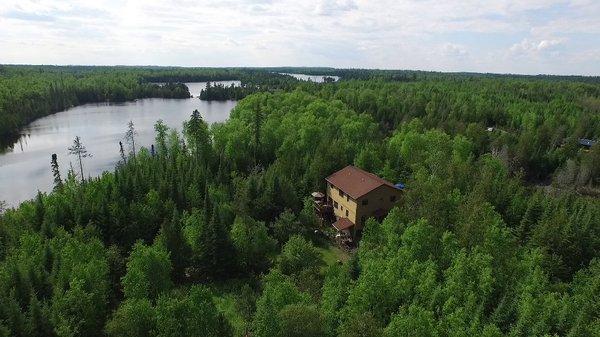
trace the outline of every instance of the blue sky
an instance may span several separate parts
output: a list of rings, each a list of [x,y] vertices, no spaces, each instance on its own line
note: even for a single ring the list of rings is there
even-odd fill
[[[319,66],[538,74],[567,74],[600,75],[600,1],[596,0],[501,0],[497,1],[369,0],[107,0],[83,1],[65,0],[3,0],[0,4],[0,63],[63,64],[218,66]]]

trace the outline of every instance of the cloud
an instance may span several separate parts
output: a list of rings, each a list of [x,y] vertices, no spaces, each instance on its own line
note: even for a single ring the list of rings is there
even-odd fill
[[[451,43],[447,43],[443,45],[442,50],[442,55],[447,56],[453,58],[462,58],[467,57],[468,53],[465,47],[462,45]]]
[[[354,10],[358,8],[356,4],[353,0],[320,0],[317,4],[314,12],[318,15],[329,16],[333,15]]]
[[[223,41],[223,44],[227,46],[234,47],[239,46],[240,44],[239,42],[229,37]]]
[[[566,39],[549,39],[538,41],[531,41],[527,39],[523,39],[520,43],[513,44],[510,48],[510,52],[514,55],[540,55],[544,53],[550,53],[556,55],[559,46],[563,45]]]
[[[3,14],[3,17],[10,19],[15,19],[27,21],[35,21],[46,22],[55,21],[55,17],[51,15],[43,14],[34,12],[30,12],[19,10],[11,10]]]
[[[600,1],[586,0],[500,0],[496,1],[432,0],[100,0],[89,1],[69,0],[1,0],[0,5],[0,63],[109,64],[143,64],[197,66],[264,66],[291,65],[420,69],[428,70],[576,74],[600,74],[597,43],[600,39]]]

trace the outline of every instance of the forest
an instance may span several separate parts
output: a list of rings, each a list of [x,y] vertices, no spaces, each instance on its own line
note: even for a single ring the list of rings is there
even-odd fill
[[[227,86],[223,84],[213,83],[208,82],[206,88],[202,90],[199,96],[200,99],[210,101],[239,100],[250,94],[258,92],[265,92],[288,91],[296,87],[300,81],[291,76],[273,72],[254,71],[247,73],[240,74],[240,85],[236,85],[232,84]]]
[[[200,100],[239,100],[250,94],[257,92],[271,92],[294,89],[299,81],[290,76],[254,68],[188,68],[166,67],[123,67],[63,66],[18,66],[0,65],[0,150],[7,148],[15,142],[21,128],[36,119],[51,114],[82,104],[102,102],[122,102],[142,98],[190,98],[190,93],[184,82],[206,82],[239,80],[242,85],[225,87],[221,84],[214,84],[200,94]]]
[[[329,84],[274,79],[272,88],[257,86],[243,95],[226,122],[208,125],[199,111],[192,111],[181,132],[168,128],[160,119],[156,124],[153,148],[126,149],[114,171],[89,179],[74,171],[61,178],[57,162],[48,155],[48,171],[54,173],[54,190],[0,214],[0,336],[241,336],[333,336],[350,337],[387,336],[600,336],[600,142],[588,148],[577,143],[580,138],[600,140],[600,84],[596,78],[558,78],[397,72],[395,76],[381,76],[382,71],[346,70],[354,75]],[[349,163],[406,186],[399,205],[381,222],[369,218],[357,249],[348,253],[331,243],[332,226],[320,226],[313,212],[309,193],[325,189],[324,178]],[[127,76],[85,68],[66,72],[49,67],[34,83],[43,97],[54,97],[43,78],[64,77],[72,90],[94,90],[109,84],[124,88],[124,98],[135,97],[151,81],[170,80],[163,69],[124,70]],[[19,83],[25,103],[31,92],[18,76],[35,77],[30,69],[13,73],[2,83]],[[2,116],[39,116],[9,109],[19,101],[3,104]],[[238,69],[222,69],[207,80],[230,79]],[[187,81],[191,73],[181,70],[177,82]],[[329,70],[320,74],[336,76],[344,70]],[[130,124],[128,138],[136,135]]]
[[[0,65],[0,149],[11,146],[18,137],[21,128],[36,119],[80,104],[102,102],[121,102],[135,99],[152,97],[161,98],[187,98],[191,95],[183,82],[227,80],[234,80],[240,77],[241,71],[233,69],[194,68],[136,67],[49,66],[20,66]],[[165,83],[160,85],[155,83]]]

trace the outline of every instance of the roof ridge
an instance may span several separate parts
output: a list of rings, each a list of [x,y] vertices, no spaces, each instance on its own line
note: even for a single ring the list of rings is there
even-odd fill
[[[362,196],[383,185],[395,188],[392,183],[380,177],[375,174],[362,169],[353,165],[347,165],[347,166],[335,172],[325,179],[327,181],[341,190],[350,196],[354,199],[358,199]]]
[[[347,167],[351,167],[369,175],[373,178],[377,180],[383,184],[390,185],[388,186],[392,186],[394,185],[390,182],[384,179],[373,173],[362,169],[356,166],[352,165],[348,165]]]

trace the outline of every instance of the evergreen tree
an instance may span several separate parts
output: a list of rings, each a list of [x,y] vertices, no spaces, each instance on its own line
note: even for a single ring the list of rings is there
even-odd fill
[[[189,121],[184,124],[184,133],[189,146],[196,160],[203,160],[206,165],[210,164],[211,144],[210,136],[208,126],[201,116],[199,110],[194,110]]]
[[[145,246],[140,240],[134,246],[127,263],[127,272],[122,280],[124,294],[126,298],[137,299],[146,299],[154,300],[163,292],[172,288],[172,282],[170,278],[172,267],[169,258],[169,253],[160,245]]]
[[[63,183],[60,174],[59,166],[57,160],[57,155],[52,153],[51,158],[51,167],[54,179],[54,190],[58,190],[62,187]]]
[[[254,149],[254,164],[258,166],[260,158],[259,156],[261,148],[260,141],[261,141],[260,132],[261,134],[262,117],[262,113],[260,104],[258,100],[256,100],[253,109],[253,118],[254,116],[253,125]]]
[[[209,219],[206,213],[195,212],[188,220],[188,226],[194,228],[195,233],[192,242],[192,248],[194,252],[194,264],[199,277],[209,279],[221,278],[231,275],[233,270],[234,258],[234,249],[229,237],[228,233],[219,217],[219,209],[217,205],[214,205]]]
[[[123,144],[120,140],[119,143],[119,151],[122,163],[125,164],[127,162],[125,153],[124,149]]]
[[[180,282],[185,278],[185,268],[190,265],[191,250],[183,235],[182,223],[177,210],[173,210],[172,218],[163,222],[160,232],[160,238],[162,243],[166,248],[169,253],[173,268],[172,271],[172,276],[173,280]]]
[[[83,169],[82,159],[85,158],[93,156],[88,152],[86,148],[81,141],[80,137],[76,136],[71,147],[68,148],[69,152],[69,154],[77,156],[79,163],[80,168],[81,180],[83,182],[85,181]]]
[[[38,191],[35,201],[35,227],[36,231],[39,231],[44,221],[45,213],[45,207],[43,197],[40,191]]]
[[[137,135],[137,131],[135,129],[133,121],[129,121],[128,124],[128,128],[125,134],[125,140],[126,140],[128,144],[130,144],[132,150],[132,154],[134,158],[136,157],[135,136]]]
[[[49,320],[49,316],[40,302],[34,294],[32,294],[31,299],[28,310],[28,316],[30,323],[31,329],[30,336],[35,337],[50,337],[56,335],[51,324]]]
[[[156,328],[156,313],[150,301],[145,298],[140,299],[127,299],[120,305],[106,325],[106,332],[109,337],[149,337],[154,336],[154,331]]]
[[[158,153],[160,156],[164,156],[167,152],[167,138],[169,129],[164,123],[162,120],[158,120],[154,126],[154,129],[156,133],[155,139],[157,146]]]

